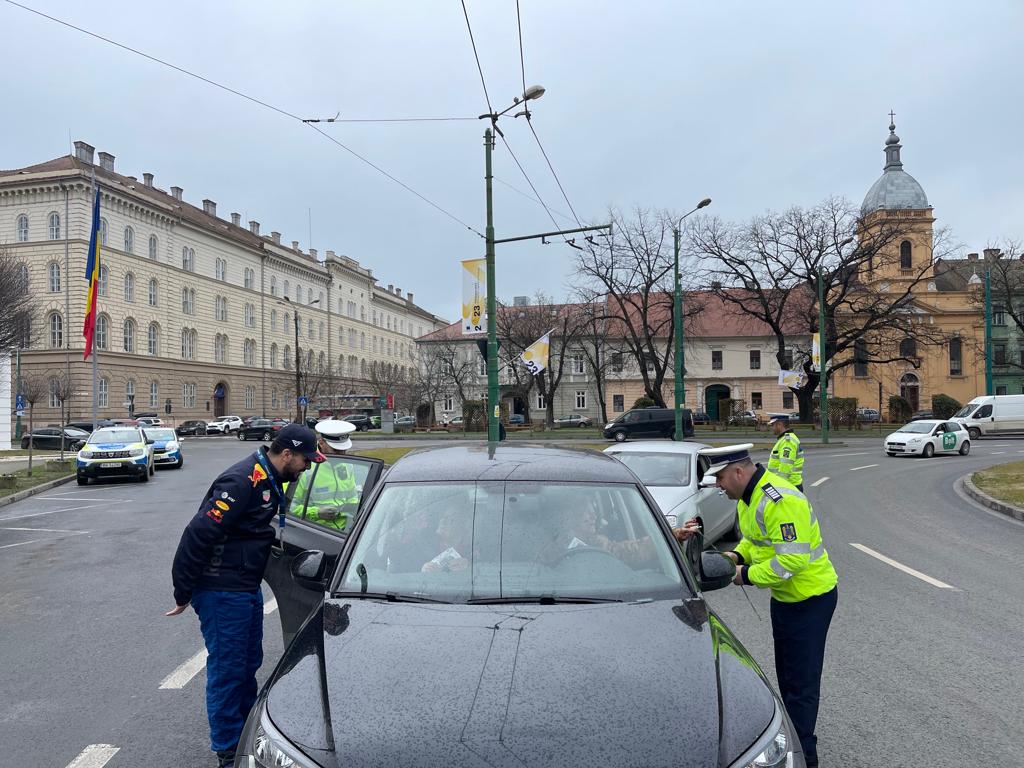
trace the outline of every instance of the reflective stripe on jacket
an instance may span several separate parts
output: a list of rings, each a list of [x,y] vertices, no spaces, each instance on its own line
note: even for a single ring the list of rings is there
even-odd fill
[[[785,480],[795,487],[801,485],[804,461],[803,449],[796,434],[791,431],[787,431],[780,436],[773,447],[767,469]]]
[[[807,498],[788,483],[769,472],[764,472],[756,482],[748,504],[741,499],[737,504],[740,527],[743,537],[735,549],[748,567],[747,578],[755,586],[771,589],[773,598],[786,603],[796,602],[830,591],[837,583],[837,575],[824,546],[817,518]]]

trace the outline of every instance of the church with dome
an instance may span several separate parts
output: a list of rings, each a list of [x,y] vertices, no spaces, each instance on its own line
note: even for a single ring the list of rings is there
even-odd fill
[[[853,353],[854,363],[839,370],[830,386],[832,396],[857,398],[859,407],[878,408],[884,416],[888,412],[890,396],[898,395],[906,399],[912,411],[931,410],[932,396],[945,394],[963,403],[985,393],[984,348],[984,313],[979,301],[979,273],[983,274],[984,264],[974,253],[966,259],[943,259],[937,241],[934,210],[921,184],[903,168],[902,145],[891,113],[889,132],[884,144],[885,161],[881,175],[868,189],[861,207],[860,243],[871,237],[884,239],[878,261],[870,263],[860,279],[878,293],[908,294],[905,309],[924,330],[917,338],[862,339]],[[889,349],[870,349],[870,344],[885,344]],[[984,258],[996,257],[990,248]],[[889,359],[894,362],[874,362]]]

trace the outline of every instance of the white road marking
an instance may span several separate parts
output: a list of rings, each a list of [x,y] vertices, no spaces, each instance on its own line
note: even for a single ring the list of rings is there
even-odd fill
[[[46,529],[22,527],[0,527],[0,530],[21,531],[49,532],[58,533],[87,533],[84,531],[61,529]]]
[[[102,768],[119,751],[119,747],[106,744],[92,744],[85,748],[66,768]]]
[[[37,500],[74,501],[102,501],[108,503],[128,503],[134,500],[126,499],[118,499],[102,497],[84,497],[62,496],[39,496]]]
[[[175,689],[182,689],[197,674],[205,667],[208,652],[205,648],[181,665],[162,681],[159,687],[160,690]]]
[[[264,615],[268,615],[273,612],[278,608],[276,599],[272,598],[272,599],[264,604],[264,610],[263,608]]]
[[[871,452],[857,452],[859,453],[836,454],[831,455],[831,457],[848,457],[853,456],[870,455]]]
[[[819,486],[830,479],[828,476],[824,476],[826,477],[823,477],[811,484],[811,487],[817,487]]]
[[[870,465],[866,465],[858,467],[852,468],[851,467],[849,471],[858,471],[863,469],[876,467],[880,465],[876,464],[872,464]]]
[[[34,543],[43,540],[29,540],[27,541],[21,542],[13,544],[4,545],[0,546],[0,549],[9,548]]]
[[[946,583],[929,576],[921,572],[900,563],[859,543],[851,543],[851,546],[893,567],[941,589],[957,589]]]
[[[0,522],[5,522],[9,521],[36,517],[70,511],[74,511],[104,506],[101,504],[93,504],[67,508],[59,509],[22,515],[18,515],[0,518]]]
[[[1006,453],[1005,451],[994,451],[989,454],[990,455],[1000,455]]]

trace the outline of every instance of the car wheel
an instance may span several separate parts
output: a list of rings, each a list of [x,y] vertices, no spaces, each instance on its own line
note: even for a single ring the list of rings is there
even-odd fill
[[[933,444],[929,443],[924,446],[924,448],[922,452],[922,456],[926,458],[931,458],[934,454],[934,448]]]
[[[246,439],[244,435],[240,430],[237,434],[237,439],[241,441],[243,441]]]
[[[149,469],[149,473],[148,473],[151,477],[155,475],[155,463],[150,465]]]
[[[970,441],[964,441],[961,446],[959,450],[959,455],[965,456],[969,454],[970,450]]]
[[[77,479],[77,484],[80,486],[87,486],[89,481],[87,477],[79,476],[75,479]]]
[[[29,448],[29,442],[28,438],[23,438],[21,444],[21,449],[25,449]]]
[[[616,442],[624,442],[627,436],[626,432],[620,430],[613,433],[613,437]]]
[[[980,438],[981,434],[979,429],[973,427],[968,429],[969,435],[971,440],[976,440]]]
[[[268,441],[272,440],[273,436],[271,432],[267,431],[263,433],[262,438],[263,441]]]
[[[140,477],[139,478],[139,482],[145,483],[148,482],[149,478],[149,471],[142,473]]]
[[[578,425],[578,427],[583,428],[587,426],[586,422],[580,422]]]
[[[886,451],[887,456],[892,457],[894,457],[896,454],[894,452]]]
[[[183,457],[181,458],[180,458],[175,466],[176,469],[180,469],[183,467],[184,461]]]

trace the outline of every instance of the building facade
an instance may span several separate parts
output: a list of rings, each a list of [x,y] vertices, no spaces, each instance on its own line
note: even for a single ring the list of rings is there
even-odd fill
[[[99,372],[96,394],[100,417],[126,417],[130,401],[135,412],[156,411],[177,421],[226,415],[295,415],[297,354],[302,377],[297,389],[310,398],[310,408],[343,408],[343,395],[369,394],[372,366],[384,365],[410,371],[416,366],[416,339],[445,323],[414,303],[414,294],[379,284],[372,271],[346,256],[283,244],[279,232],[261,236],[259,221],[242,222],[237,212],[221,219],[214,201],[205,199],[200,207],[185,202],[182,188],[159,189],[148,172],[140,179],[114,172],[114,156],[101,151],[96,162],[93,147],[79,140],[74,154],[14,171],[0,171],[0,247],[20,265],[24,287],[36,300],[36,317],[21,354],[22,374],[71,381],[66,409],[73,418],[91,418],[93,399],[91,362],[84,362],[82,331],[88,283],[84,279],[91,222],[94,177],[101,194],[101,267],[95,340]],[[59,419],[61,404],[52,396],[36,404],[36,420],[42,423]]]

